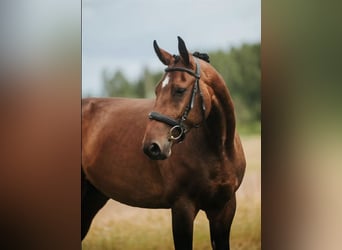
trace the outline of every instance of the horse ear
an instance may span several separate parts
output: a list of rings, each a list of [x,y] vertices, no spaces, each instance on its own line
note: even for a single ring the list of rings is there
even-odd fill
[[[173,58],[171,54],[170,54],[166,51],[160,48],[159,47],[155,39],[153,43],[154,49],[158,57],[162,63],[166,65],[170,65],[171,63],[171,59]]]
[[[184,41],[183,41],[181,37],[178,36],[177,39],[178,37],[178,47],[180,55],[182,58],[186,66],[188,66],[190,63],[189,58],[189,54]]]

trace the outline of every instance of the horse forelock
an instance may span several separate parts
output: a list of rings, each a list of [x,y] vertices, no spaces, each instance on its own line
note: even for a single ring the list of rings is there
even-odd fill
[[[174,64],[178,63],[180,60],[182,58],[178,55],[173,55],[174,60]]]

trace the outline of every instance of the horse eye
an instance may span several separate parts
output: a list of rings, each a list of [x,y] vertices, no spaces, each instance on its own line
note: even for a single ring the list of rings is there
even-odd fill
[[[186,90],[185,88],[176,88],[175,90],[175,94],[179,96],[182,96]]]

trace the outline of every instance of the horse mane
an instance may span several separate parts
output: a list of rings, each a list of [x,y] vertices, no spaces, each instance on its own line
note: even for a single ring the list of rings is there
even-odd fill
[[[206,53],[201,53],[196,51],[196,52],[193,53],[193,57],[194,56],[207,62],[210,63],[210,59],[208,54]]]
[[[209,63],[210,63],[210,59],[208,54],[206,53],[202,53],[195,51],[197,52],[195,52],[192,54],[193,56],[203,60]],[[173,63],[177,63],[180,60],[180,56],[178,55],[173,55],[175,62]]]

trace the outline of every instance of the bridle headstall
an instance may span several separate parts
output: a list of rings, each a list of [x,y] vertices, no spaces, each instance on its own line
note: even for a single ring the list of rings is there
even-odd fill
[[[190,129],[184,124],[191,110],[193,109],[196,95],[199,93],[201,102],[202,109],[202,113],[203,121],[205,118],[205,110],[206,110],[203,98],[203,95],[201,91],[199,83],[200,75],[200,65],[198,59],[194,57],[196,65],[195,72],[189,69],[181,67],[167,67],[164,72],[169,72],[180,71],[185,72],[195,77],[195,82],[193,86],[191,96],[189,102],[186,107],[180,119],[177,120],[165,115],[159,113],[154,111],[149,113],[149,119],[159,121],[171,126],[171,128],[169,132],[168,139],[177,143],[181,142],[185,139],[185,135]],[[199,127],[200,123],[193,126],[194,127]]]

